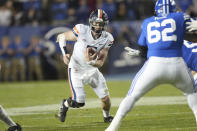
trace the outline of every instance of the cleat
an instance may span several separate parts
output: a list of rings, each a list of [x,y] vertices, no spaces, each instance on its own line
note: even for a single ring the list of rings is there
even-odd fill
[[[104,121],[105,123],[109,123],[112,122],[113,118],[112,116],[107,116],[109,117],[104,117]]]
[[[66,100],[67,99],[63,99],[62,102],[61,107],[60,107],[58,116],[60,121],[63,122],[65,121],[67,110],[68,112],[68,107],[65,106],[64,103]]]
[[[13,126],[9,127],[7,131],[22,131],[22,128],[21,127],[17,122],[15,126]]]

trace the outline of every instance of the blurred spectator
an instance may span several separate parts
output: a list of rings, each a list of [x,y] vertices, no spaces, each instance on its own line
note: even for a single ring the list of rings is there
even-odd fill
[[[67,17],[65,21],[65,24],[71,25],[75,25],[77,21],[77,19],[76,10],[73,8],[69,8],[67,13]]]
[[[15,36],[13,44],[14,54],[14,56],[12,62],[12,80],[15,81],[17,80],[24,81],[26,77],[25,78],[26,68],[24,55],[25,49],[25,43],[23,43],[20,36],[18,35],[16,36]]]
[[[39,25],[40,17],[36,10],[32,7],[33,8],[31,8],[27,11],[26,11],[22,17],[22,24],[25,25],[31,25],[35,26]]]
[[[34,8],[36,11],[41,10],[41,0],[28,0],[24,2],[23,5],[23,9],[26,11],[30,10],[28,9]]]
[[[110,21],[111,21],[113,17],[114,17],[117,10],[116,6],[116,2],[115,4],[114,0],[105,0],[105,2],[103,3],[101,8],[108,14],[109,20]]]
[[[10,10],[11,12],[13,9],[13,1],[11,0],[7,0],[5,4],[6,8]]]
[[[188,14],[193,17],[195,17],[196,13],[195,12],[195,7],[193,1],[194,0],[176,0],[177,2],[178,7],[184,12]]]
[[[128,17],[127,10],[126,6],[124,2],[120,2],[118,5],[118,7],[116,15],[114,20],[119,21],[124,21],[128,20]]]
[[[90,9],[88,5],[87,0],[79,0],[79,8],[77,10],[77,14],[78,22],[81,23],[79,22],[83,23],[87,23],[88,18],[89,18]]]
[[[0,26],[9,26],[11,23],[12,14],[11,10],[6,7],[6,5],[2,5],[0,8]]]
[[[114,27],[111,25],[108,26],[106,31],[110,33],[111,33],[114,38],[115,43],[116,43],[116,39],[118,34]]]
[[[11,72],[11,58],[13,54],[13,49],[11,47],[11,42],[9,37],[8,36],[4,36],[3,38],[2,36],[0,47],[0,63],[1,67],[0,76],[0,80],[6,81],[10,80]]]
[[[50,9],[52,17],[52,23],[55,25],[62,24],[66,24],[64,23],[67,17],[67,13],[68,7],[67,2],[66,4],[65,0],[55,0],[52,4],[52,5]]]
[[[101,9],[103,4],[103,0],[96,0],[96,8],[94,9]]]
[[[197,0],[193,0],[194,5],[193,3],[194,6],[194,9],[195,17],[197,17]]]
[[[96,9],[96,0],[88,0],[88,6],[90,9],[90,11],[92,11]]]
[[[29,80],[34,80],[34,76],[35,76],[37,80],[42,80],[43,78],[42,70],[41,67],[40,54],[42,50],[42,48],[43,48],[39,42],[39,37],[37,36],[32,36],[31,41],[30,39],[30,44],[25,51],[26,55],[27,53],[28,59],[28,76]]]
[[[189,7],[193,4],[192,0],[175,0],[178,2],[176,2],[179,7],[180,7],[183,12],[185,12],[189,9],[187,8],[191,8]]]
[[[12,17],[12,21],[11,25],[14,26],[18,26],[22,24],[22,20],[21,22],[22,18],[23,14],[24,14],[23,5],[22,3],[16,0],[14,1],[13,2],[13,8],[12,15],[13,13]]]
[[[121,44],[125,46],[128,46],[132,48],[136,48],[137,46],[136,42],[137,44],[137,37],[135,33],[136,32],[132,32],[134,31],[127,25],[123,25],[120,32],[119,32],[117,40],[117,43]]]
[[[129,20],[135,20],[140,18],[139,12],[138,9],[138,3],[140,3],[135,0],[127,0],[126,3],[128,11]]]
[[[152,16],[153,12],[154,14],[154,9],[153,11],[155,4],[154,0],[139,0],[141,1],[137,0],[127,0],[127,3],[128,9],[133,9],[135,16],[136,19],[138,20],[142,20],[148,17]],[[128,14],[131,15],[133,14]],[[129,13],[131,13],[130,11]]]
[[[79,0],[67,0],[68,6],[70,8],[74,8],[75,9],[79,8]]]

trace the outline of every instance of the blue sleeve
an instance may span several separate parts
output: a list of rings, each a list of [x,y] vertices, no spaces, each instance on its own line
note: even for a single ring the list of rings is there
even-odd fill
[[[145,27],[144,24],[145,26],[145,22],[143,22],[142,27],[142,29],[141,34],[139,38],[138,43],[140,46],[147,46],[146,41],[146,31],[143,30],[147,28],[143,28]]]

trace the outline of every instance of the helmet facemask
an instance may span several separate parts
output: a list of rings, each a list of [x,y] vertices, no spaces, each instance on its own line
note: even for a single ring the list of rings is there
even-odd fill
[[[101,34],[103,32],[101,31],[105,31],[107,28],[108,23],[108,19],[107,15],[103,10],[99,9],[97,10],[92,12],[89,19],[90,28],[93,32],[97,34]],[[101,12],[102,10],[102,17],[101,17],[98,15],[97,15],[99,11]]]
[[[91,30],[97,34],[101,34],[103,32],[101,31],[105,31],[107,28],[107,26],[108,22],[104,22],[100,20],[98,21],[94,21],[90,22],[90,26]]]

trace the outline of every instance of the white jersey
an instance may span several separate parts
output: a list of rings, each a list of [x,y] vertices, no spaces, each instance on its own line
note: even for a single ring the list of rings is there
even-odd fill
[[[86,25],[81,24],[77,24],[73,29],[73,33],[77,36],[77,40],[74,46],[73,53],[71,57],[70,64],[69,62],[69,67],[72,67],[76,69],[77,70],[89,70],[97,68],[88,64],[87,63],[85,59],[85,54],[86,48],[91,46],[92,47],[96,48],[97,52],[104,48],[110,48],[112,45],[114,40],[112,35],[109,32],[103,31],[101,35],[98,39],[95,40],[92,36],[90,27]]]

